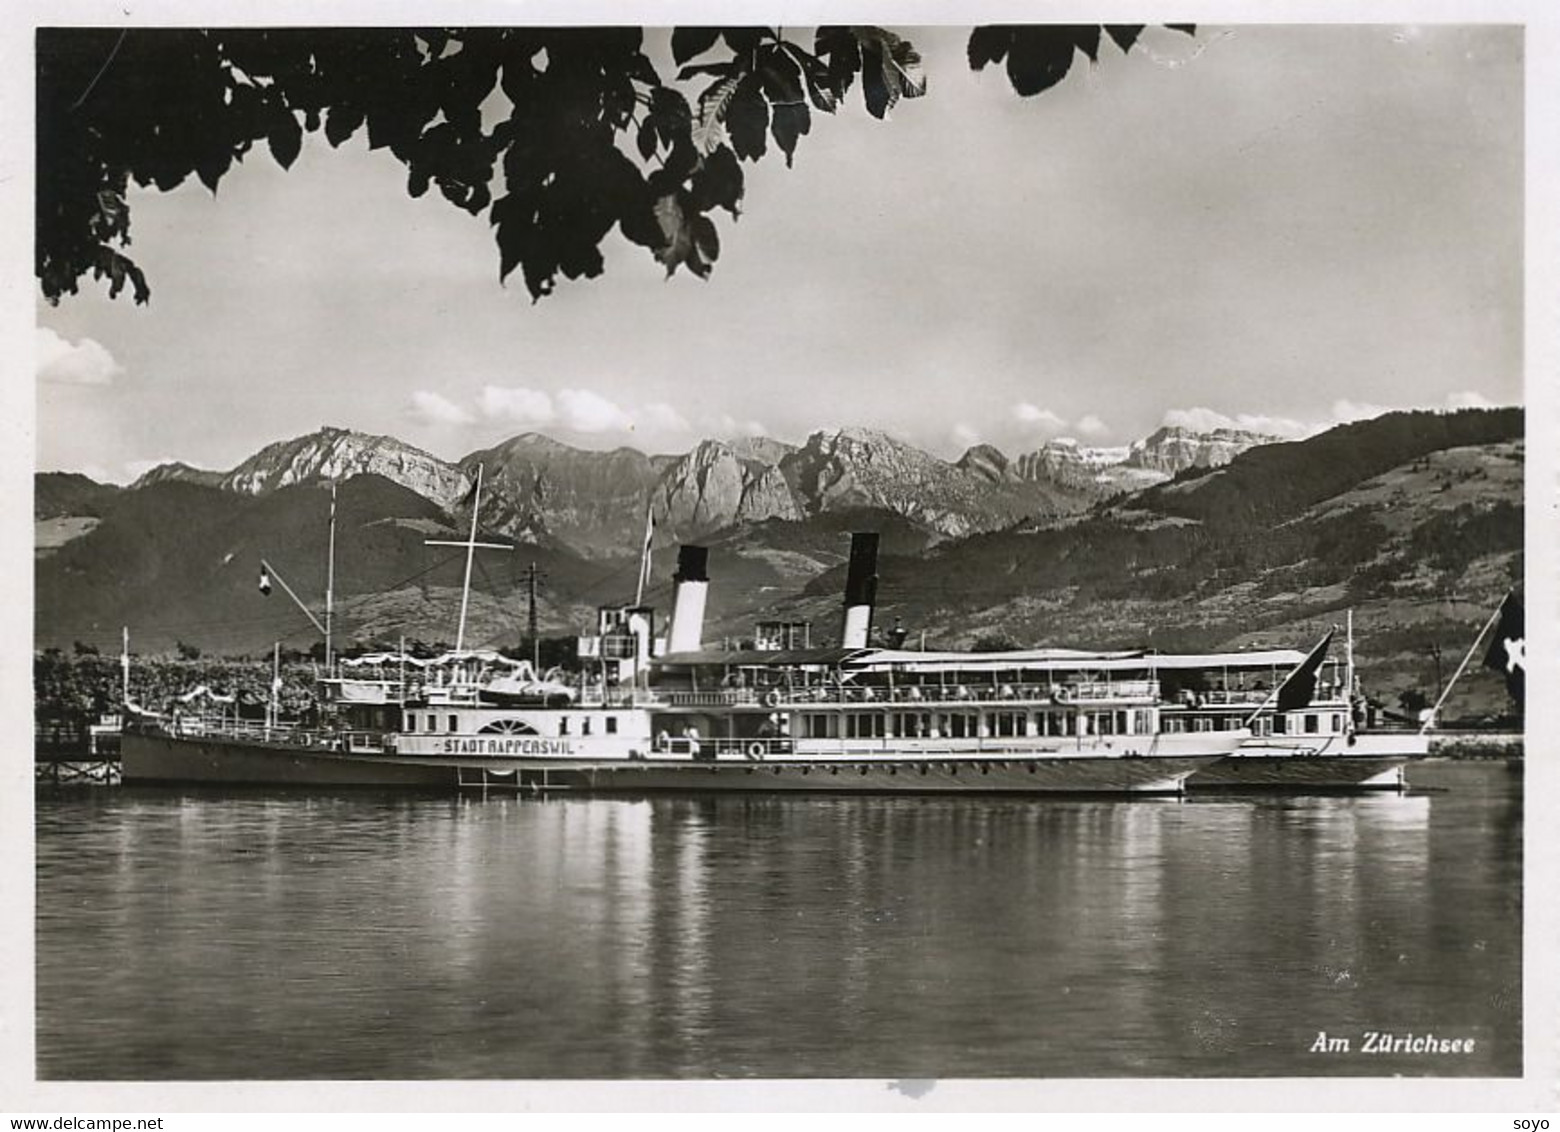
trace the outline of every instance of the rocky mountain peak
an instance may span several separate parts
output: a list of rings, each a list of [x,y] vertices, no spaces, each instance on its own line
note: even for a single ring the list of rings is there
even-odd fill
[[[957,462],[956,466],[965,472],[991,482],[1005,482],[1017,478],[1007,456],[991,444],[979,444],[969,448]]]
[[[222,477],[220,487],[246,494],[261,495],[287,485],[317,481],[339,481],[364,473],[380,474],[447,508],[463,497],[470,485],[463,470],[394,437],[367,434],[328,426],[310,434],[269,445]]]
[[[192,482],[213,487],[220,486],[225,474],[220,471],[201,469],[180,461],[173,461],[160,464],[150,469],[135,480],[131,485],[131,490],[137,490],[158,483],[172,481]]]

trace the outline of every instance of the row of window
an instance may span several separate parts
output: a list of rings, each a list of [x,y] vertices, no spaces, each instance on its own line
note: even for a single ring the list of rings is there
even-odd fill
[[[802,713],[802,734],[814,739],[948,738],[1011,738],[1092,735],[1149,735],[1154,733],[1154,714],[1149,708],[1091,712],[1043,711],[1001,711],[982,714],[977,712],[884,712]]]
[[[1330,725],[1329,734],[1341,734],[1344,729],[1344,717],[1342,713],[1319,713],[1309,712],[1296,716],[1276,715],[1259,719],[1252,730],[1258,735],[1277,734],[1321,734],[1324,718]],[[1163,725],[1166,733],[1206,732],[1237,730],[1245,725],[1245,718],[1235,714],[1209,714],[1211,715],[1166,716]]]

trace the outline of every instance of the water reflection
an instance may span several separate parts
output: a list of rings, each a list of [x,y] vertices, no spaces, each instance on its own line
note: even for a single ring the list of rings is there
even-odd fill
[[[1447,792],[1366,797],[1107,802],[1001,798],[699,797],[617,800],[194,793],[138,789],[59,792],[38,796],[38,1045],[41,1076],[91,1078],[1289,1075],[1415,1073],[1513,1074],[1520,1071],[1520,785],[1498,768],[1457,768]],[[1479,1039],[1474,1058],[1319,1059],[1308,1048],[1317,1031],[1430,1030]]]

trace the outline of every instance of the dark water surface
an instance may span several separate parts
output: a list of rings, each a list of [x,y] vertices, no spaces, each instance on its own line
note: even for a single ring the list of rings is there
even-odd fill
[[[44,1079],[1496,1075],[1521,1074],[1521,773],[1498,763],[1419,767],[1408,794],[1118,801],[955,797],[671,797],[642,800],[533,799],[122,788],[58,789],[38,792],[37,1045]],[[1472,1054],[1372,1056],[1359,1051],[1366,1030],[1475,1040]],[[1320,1032],[1350,1039],[1350,1053],[1311,1052]]]

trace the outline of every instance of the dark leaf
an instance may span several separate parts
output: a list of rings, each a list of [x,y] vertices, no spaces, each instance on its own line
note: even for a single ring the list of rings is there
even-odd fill
[[[771,108],[771,131],[777,145],[785,155],[787,167],[791,167],[795,148],[799,137],[808,133],[810,129],[810,113],[806,102],[798,102],[791,104],[777,104]]]
[[[768,127],[769,110],[757,75],[749,75],[738,84],[727,109],[726,122],[732,141],[732,147],[738,157],[753,160],[763,157],[767,147],[765,135]]]
[[[869,113],[880,120],[884,118],[888,109],[897,99],[897,93],[890,88],[890,73],[886,71],[883,58],[876,49],[863,44],[862,51],[862,75],[864,100]]]
[[[635,244],[655,251],[661,247],[664,237],[653,207],[659,195],[653,196],[641,191],[623,208],[619,221],[620,229],[625,237]]]
[[[354,133],[363,124],[364,114],[360,108],[347,104],[338,104],[330,107],[327,113],[325,125],[325,137],[332,147],[338,147]]]
[[[967,46],[968,61],[972,69],[976,71],[983,70],[987,64],[1001,62],[1006,55],[1012,42],[1013,27],[1001,25],[975,27],[972,31]]]
[[[674,62],[680,65],[712,48],[720,36],[720,29],[709,27],[677,27],[672,31],[671,44]]]
[[[737,216],[744,190],[744,175],[736,156],[729,147],[722,146],[705,157],[701,166],[693,176],[690,188],[693,205],[700,213],[716,206],[722,208]]]
[[[723,28],[721,33],[729,47],[738,55],[751,51],[757,47],[766,33],[773,39],[774,33],[768,29],[757,27],[744,27],[740,28]]]
[[[687,100],[680,92],[666,87],[658,87],[651,93],[650,112],[664,140],[670,143],[670,131],[668,128],[685,130],[690,125],[692,115]]]
[[[891,32],[875,27],[860,27],[852,29],[860,45],[865,101],[870,114],[881,119],[902,98],[916,98],[926,93],[926,82],[921,70],[921,59],[911,44]]]
[[[1144,29],[1144,25],[1105,25],[1105,31],[1123,53],[1129,52]]]
[[[801,71],[795,60],[777,46],[772,46],[762,51],[759,67],[762,89],[771,106],[802,103],[804,99]]]
[[[414,198],[418,198],[424,195],[428,190],[430,181],[427,173],[414,167],[409,169],[408,180],[408,192]]]
[[[230,166],[232,158],[228,151],[204,156],[197,165],[197,175],[201,181],[214,195],[217,191],[218,182]]]
[[[814,107],[822,112],[833,113],[839,101],[830,85],[828,68],[821,60],[793,44],[786,42],[782,46],[796,62],[801,72],[810,99]]]
[[[639,130],[637,136],[637,149],[644,160],[648,160],[655,154],[657,146],[655,126],[648,120]]]
[[[1011,85],[1018,95],[1027,97],[1037,94],[1059,83],[1070,70],[1076,47],[1065,29],[1034,27],[1017,29],[1007,60],[1007,71]]]
[[[276,161],[285,169],[290,168],[301,152],[302,132],[291,110],[281,110],[274,119],[267,137],[270,150]]]
[[[688,258],[688,266],[699,278],[708,278],[719,255],[719,240],[716,225],[706,216],[698,215],[693,217],[690,225],[691,253]]]
[[[692,142],[685,137],[675,142],[670,151],[663,160],[663,170],[678,183],[687,178],[699,165],[700,155]]]
[[[1092,61],[1097,63],[1100,35],[1100,25],[1075,25],[1072,30],[1072,36],[1074,44]]]
[[[836,101],[843,99],[862,67],[860,44],[852,28],[844,26],[822,26],[816,30],[814,49],[817,56],[826,61],[827,84]]]

